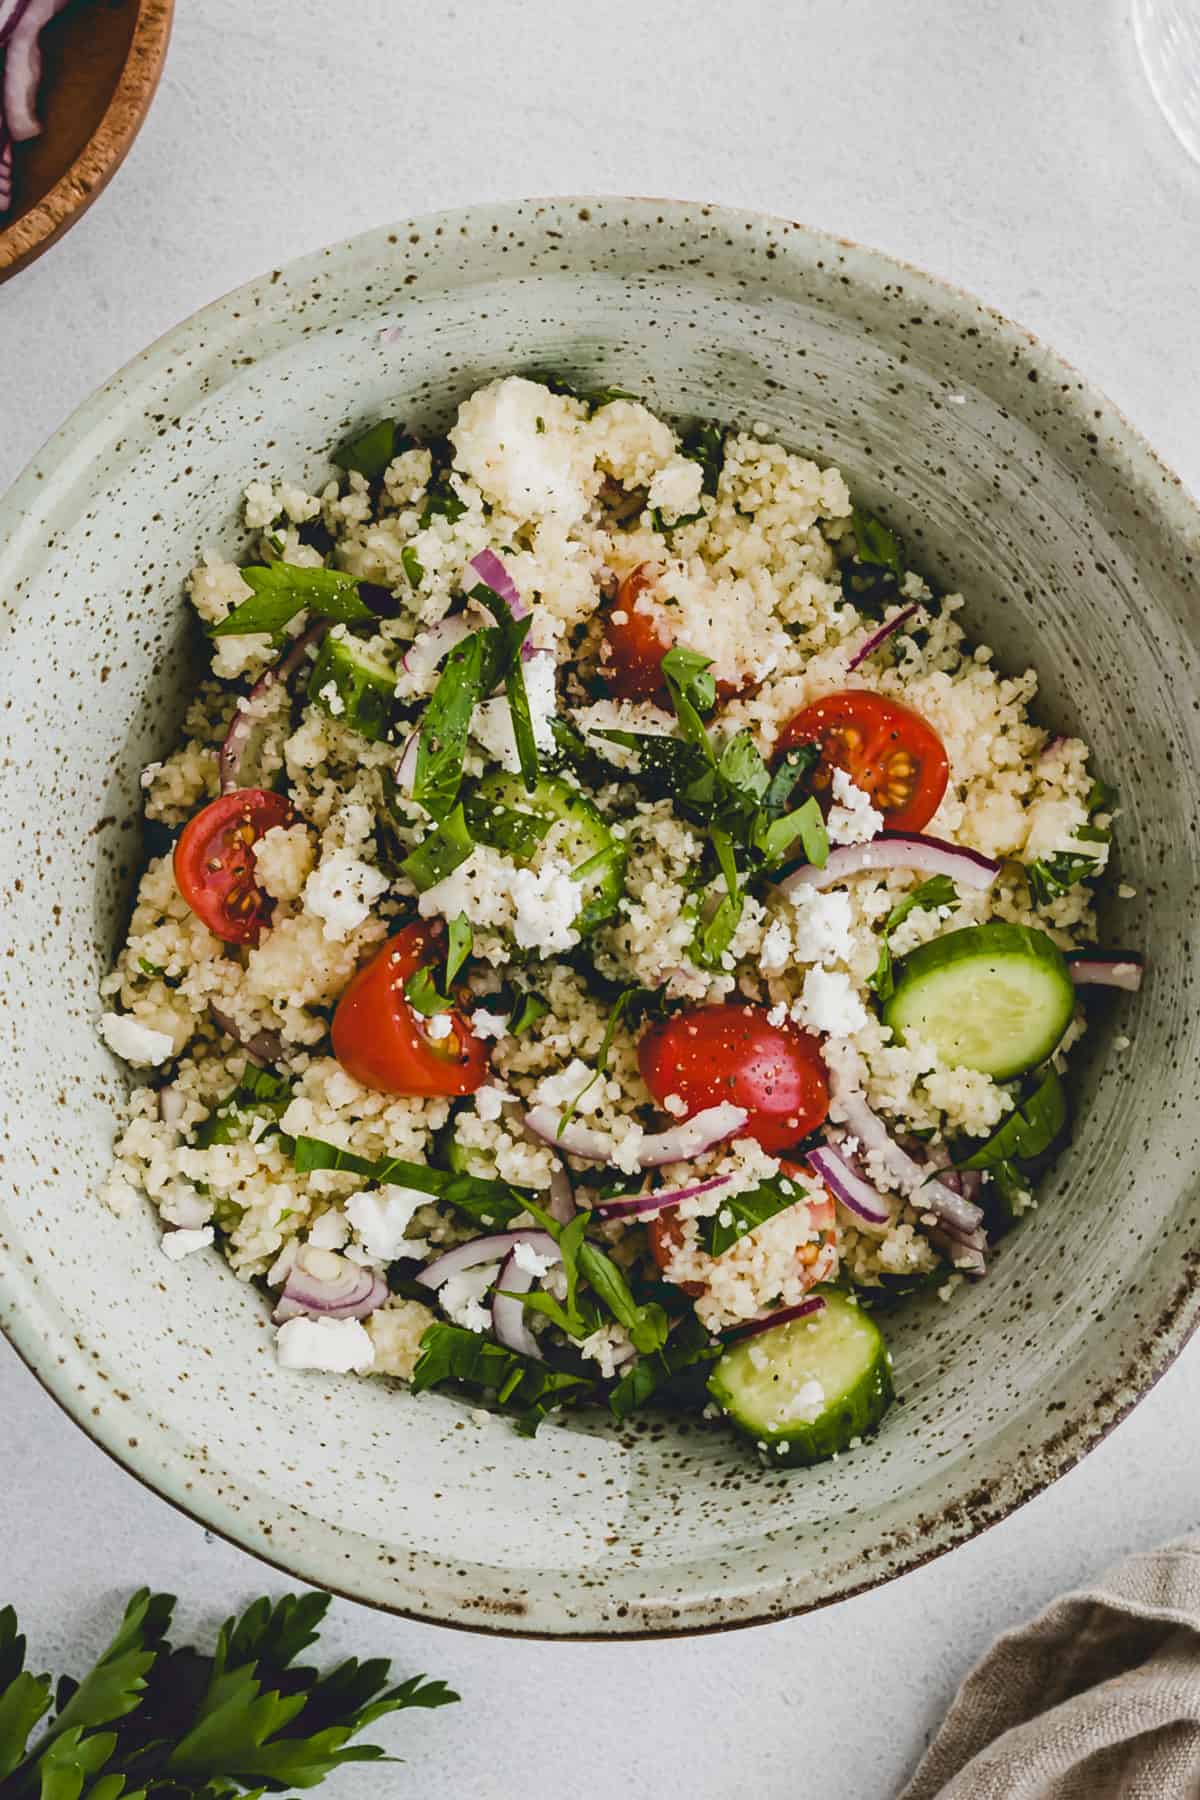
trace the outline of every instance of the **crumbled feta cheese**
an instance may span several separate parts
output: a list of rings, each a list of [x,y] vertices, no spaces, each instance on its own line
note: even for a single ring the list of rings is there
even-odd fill
[[[554,1259],[540,1254],[526,1242],[520,1242],[514,1247],[513,1256],[516,1267],[536,1279],[543,1277],[553,1264]]]
[[[324,920],[323,937],[328,941],[344,941],[369,915],[371,906],[387,889],[388,881],[381,871],[362,862],[344,849],[329,853],[308,877],[304,889],[304,910]]]
[[[360,1321],[352,1319],[309,1318],[298,1316],[281,1325],[276,1335],[277,1360],[282,1368],[293,1370],[318,1370],[342,1373],[364,1373],[372,1367],[374,1360],[374,1347],[370,1336]]]
[[[178,1228],[165,1233],[161,1241],[162,1252],[171,1260],[176,1261],[212,1245],[215,1239],[214,1227],[208,1225],[197,1228]]]
[[[858,787],[844,770],[835,766],[832,771],[832,791],[835,804],[831,807],[826,824],[831,844],[853,845],[868,842],[883,828],[883,815],[872,806],[868,795]]]
[[[340,717],[345,710],[345,704],[335,682],[331,678],[319,691],[319,695],[329,713],[334,717]]]
[[[810,1030],[838,1037],[852,1036],[868,1025],[868,1015],[859,998],[849,977],[843,973],[813,966],[806,972],[801,999],[794,1011],[798,1013],[799,1022]]]
[[[453,1020],[450,1012],[443,1012],[429,1016],[424,1025],[428,1036],[435,1041],[443,1039],[449,1036],[453,1029]]]
[[[429,1195],[418,1190],[390,1184],[377,1189],[355,1193],[344,1202],[345,1212],[353,1226],[359,1242],[368,1255],[382,1262],[389,1262],[403,1255],[418,1255],[421,1251],[420,1242],[406,1237],[409,1224],[418,1209],[429,1202]]]
[[[557,1073],[542,1078],[533,1091],[534,1103],[558,1109],[577,1102],[577,1112],[582,1115],[594,1114],[604,1103],[604,1082],[594,1079],[595,1072],[577,1056]]]
[[[491,1313],[483,1303],[484,1297],[495,1282],[499,1268],[498,1261],[465,1270],[445,1281],[439,1291],[439,1300],[444,1311],[453,1322],[466,1329],[480,1334],[490,1329]]]
[[[463,402],[449,436],[456,449],[455,466],[470,475],[488,499],[519,521],[548,515],[570,525],[582,517],[588,506],[588,487],[594,487],[594,456],[580,430],[579,408],[535,382],[516,376],[493,381]]]
[[[786,922],[777,918],[771,921],[762,939],[759,956],[760,968],[765,975],[779,974],[787,967],[792,953],[792,940]]]
[[[695,460],[675,455],[666,465],[657,471],[651,482],[648,493],[648,506],[658,511],[664,520],[672,522],[701,510],[703,468]]]
[[[504,1105],[513,1101],[515,1097],[509,1090],[499,1085],[487,1085],[477,1090],[474,1097],[476,1111],[482,1121],[493,1122],[500,1118]]]
[[[99,1025],[100,1036],[111,1050],[126,1061],[138,1065],[159,1065],[173,1053],[173,1039],[169,1034],[150,1028],[128,1014],[108,1012],[101,1017]]]
[[[673,1093],[665,1096],[662,1104],[665,1110],[673,1117],[679,1119],[686,1118],[688,1111],[688,1107],[682,1096]]]
[[[822,891],[802,885],[790,891],[793,910],[793,935],[795,958],[802,963],[826,963],[850,958],[853,938],[853,908],[850,895],[844,891]]]
[[[332,1207],[309,1226],[306,1243],[311,1247],[339,1252],[347,1244],[350,1234],[350,1226],[346,1215],[339,1207]]]
[[[516,910],[513,930],[516,943],[523,949],[534,949],[545,955],[570,949],[579,942],[579,935],[572,925],[580,909],[580,891],[567,865],[551,859],[541,871],[519,867],[512,880],[512,897]]]
[[[529,658],[522,665],[534,739],[539,750],[546,752],[553,748],[554,740],[551,722],[557,707],[555,657],[550,653],[539,653]],[[509,772],[518,773],[520,765],[509,700],[505,694],[482,702],[473,710],[470,727],[471,733],[487,752]]]
[[[614,1321],[603,1325],[581,1341],[578,1347],[581,1355],[598,1363],[602,1378],[610,1379],[622,1364],[628,1360],[631,1340],[626,1329]]]
[[[473,1035],[484,1041],[500,1039],[508,1033],[509,1015],[492,1012],[482,1007],[478,1007],[470,1014],[470,1025]]]

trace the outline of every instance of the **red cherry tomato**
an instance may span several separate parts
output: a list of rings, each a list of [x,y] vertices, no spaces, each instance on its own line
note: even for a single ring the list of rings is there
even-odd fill
[[[639,564],[620,584],[615,604],[607,622],[600,666],[616,699],[645,700],[666,698],[660,663],[674,641],[659,610],[643,597],[653,586],[657,572],[652,563]]]
[[[746,1002],[705,1006],[677,1014],[645,1033],[638,1047],[639,1067],[646,1086],[660,1106],[673,1094],[686,1103],[687,1117],[725,1101],[744,1108],[749,1116],[741,1134],[753,1137],[771,1154],[795,1145],[819,1125],[828,1112],[827,1074],[816,1040],[789,1021],[772,1025],[764,1008]]]
[[[348,1073],[368,1088],[408,1096],[460,1096],[475,1092],[486,1081],[489,1071],[488,1052],[457,1010],[437,1016],[450,1019],[450,1031],[442,1038],[431,1035],[428,1020],[412,1008],[403,993],[406,977],[439,959],[441,927],[416,922],[401,929],[353,978],[337,1005],[331,1029],[334,1055]]]
[[[935,731],[920,715],[897,702],[866,690],[847,690],[831,694],[805,707],[789,720],[777,742],[780,752],[805,741],[819,744],[822,758],[812,776],[812,786],[819,796],[830,789],[833,767],[841,767],[870,798],[890,830],[920,832],[937,810],[948,784],[949,767],[945,748]]]
[[[255,944],[272,911],[272,902],[256,882],[253,846],[271,828],[292,823],[296,815],[282,794],[250,788],[231,791],[203,808],[186,824],[175,846],[173,862],[175,879],[183,898],[212,933],[229,944]]]
[[[601,654],[601,669],[616,699],[652,700],[666,707],[668,696],[661,669],[662,660],[675,641],[665,614],[648,596],[659,573],[653,564],[644,563],[636,567],[621,583],[615,604],[608,618]],[[722,704],[756,685],[748,678],[740,682],[716,681],[717,701]],[[695,645],[696,649],[704,653],[704,645]]]

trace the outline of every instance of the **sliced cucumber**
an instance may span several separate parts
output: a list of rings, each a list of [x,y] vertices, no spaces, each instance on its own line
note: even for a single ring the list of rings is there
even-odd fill
[[[995,922],[948,933],[916,949],[896,966],[894,993],[883,1008],[883,1018],[902,1043],[909,1032],[930,1044],[944,1063],[974,1069],[1004,1081],[1048,1059],[1069,1024],[1076,1004],[1073,985],[1064,957],[1045,933],[1028,927]]]
[[[888,1354],[882,1336],[868,1313],[851,1299],[833,1290],[825,1292],[822,1312],[785,1323],[741,1341],[723,1353],[709,1378],[709,1392],[732,1423],[769,1451],[773,1462],[809,1465],[849,1449],[852,1441],[876,1429],[894,1397]]]
[[[463,805],[474,838],[504,851],[519,862],[531,862],[545,836],[556,824],[565,826],[556,839],[556,849],[568,863],[580,887],[581,909],[574,926],[584,934],[614,913],[623,890],[626,849],[612,834],[598,809],[581,792],[557,776],[543,775],[531,794],[520,776],[496,771],[480,780]]]
[[[395,674],[384,661],[373,655],[367,645],[347,634],[329,633],[321,645],[308,682],[308,698],[318,708],[370,740],[377,740],[383,735],[392,717],[394,706]]]

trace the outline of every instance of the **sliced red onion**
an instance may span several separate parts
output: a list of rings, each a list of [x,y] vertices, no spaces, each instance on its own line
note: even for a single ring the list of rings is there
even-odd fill
[[[277,1064],[283,1057],[283,1044],[281,1035],[275,1031],[264,1029],[247,1038],[230,1015],[211,1002],[209,1008],[210,1015],[218,1028],[242,1048],[250,1061],[260,1068],[266,1068]]]
[[[869,1105],[862,1090],[831,1069],[831,1087],[848,1129],[867,1153],[876,1156],[900,1189],[920,1208],[933,1212],[943,1221],[953,1221],[961,1231],[973,1231],[983,1223],[982,1210],[935,1176],[898,1144]]]
[[[920,603],[914,603],[901,611],[895,616],[872,632],[864,641],[848,663],[848,671],[854,671],[885,641],[897,631],[920,610]]]
[[[456,645],[472,633],[475,628],[463,613],[444,618],[428,629],[415,637],[402,658],[402,669],[416,679],[427,679]]]
[[[526,1319],[525,1308],[519,1296],[529,1293],[535,1278],[528,1270],[520,1268],[515,1247],[505,1259],[498,1276],[491,1304],[493,1330],[498,1341],[507,1348],[535,1360],[544,1360],[536,1335],[532,1332]],[[522,1236],[522,1242],[550,1263],[561,1261],[557,1244],[547,1233],[531,1233]]]
[[[297,637],[282,657],[264,672],[245,697],[239,700],[218,757],[220,790],[223,794],[243,786],[242,768],[246,755],[256,732],[270,714],[272,697],[279,688],[288,686],[307,661],[309,650],[321,641],[330,629],[330,620],[322,618],[316,621]]]
[[[1095,985],[1117,988],[1132,992],[1140,990],[1144,971],[1143,957],[1136,951],[1108,951],[1103,953],[1087,952],[1069,954],[1067,959],[1072,981],[1077,986]]]
[[[811,1295],[800,1303],[762,1316],[732,1328],[723,1334],[728,1340],[740,1340],[763,1332],[796,1319],[815,1316],[825,1309],[825,1300],[819,1296]]]
[[[638,1196],[597,1203],[592,1209],[593,1215],[606,1222],[619,1219],[646,1217],[678,1207],[684,1200],[728,1186],[732,1176],[718,1176],[697,1184],[680,1188],[666,1188]]]
[[[957,1235],[944,1227],[929,1231],[930,1242],[947,1257],[955,1271],[975,1277],[981,1277],[987,1274],[986,1249],[986,1239],[982,1245]]]
[[[856,1227],[871,1233],[886,1231],[892,1223],[892,1211],[885,1199],[839,1150],[830,1145],[823,1145],[809,1152],[808,1164],[850,1215]]]
[[[748,1115],[744,1109],[727,1103],[720,1103],[663,1132],[644,1136],[638,1150],[637,1161],[640,1168],[653,1168],[669,1163],[691,1160],[734,1135],[746,1122]],[[572,1121],[562,1128],[562,1114],[548,1105],[537,1105],[526,1113],[525,1124],[534,1135],[561,1152],[590,1162],[611,1163],[615,1161],[615,1147],[610,1135]]]
[[[785,894],[802,885],[822,890],[863,871],[909,868],[927,875],[946,874],[966,888],[984,890],[991,886],[1000,870],[1000,863],[977,852],[922,833],[883,832],[864,844],[838,846],[831,850],[823,868],[806,863],[775,884]]]
[[[575,1216],[577,1210],[570,1176],[561,1164],[556,1164],[551,1175],[548,1204],[546,1209],[549,1215],[559,1223],[566,1224]]]
[[[29,0],[28,4],[11,26],[4,62],[2,108],[11,138],[16,142],[25,141],[39,134],[41,127],[35,109],[42,72],[42,59],[38,39],[45,25],[67,4],[67,0]]]
[[[394,773],[394,777],[397,788],[406,796],[410,796],[415,782],[420,736],[419,731],[413,731],[407,739]]]
[[[0,0],[0,48],[4,45],[12,34],[24,13],[28,10],[30,0]]]
[[[515,620],[525,617],[529,610],[511,576],[500,558],[490,548],[480,551],[467,565],[480,577],[481,581],[506,602]]]
[[[363,1267],[331,1251],[325,1251],[318,1254],[337,1265],[337,1273],[325,1278],[309,1273],[298,1258],[290,1270],[273,1314],[273,1321],[278,1324],[301,1314],[334,1318],[363,1318],[378,1308],[388,1297],[388,1283],[379,1273]]]
[[[502,1261],[521,1243],[527,1243],[540,1255],[557,1254],[557,1246],[547,1232],[531,1228],[491,1234],[471,1240],[441,1255],[419,1272],[415,1278],[419,1284],[436,1291],[449,1279],[484,1263]]]

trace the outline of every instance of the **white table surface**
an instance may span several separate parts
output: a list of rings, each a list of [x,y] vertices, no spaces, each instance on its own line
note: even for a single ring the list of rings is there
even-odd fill
[[[1119,402],[1193,489],[1200,488],[1197,317],[1200,300],[1200,178],[1152,107],[1134,60],[1124,0],[690,0],[439,0],[182,0],[162,92],[119,178],[67,240],[0,292],[0,488],[95,384],[185,314],[263,269],[353,231],[432,208],[527,194],[610,192],[671,194],[775,211],[887,249],[969,288],[1046,337]],[[461,1708],[383,1723],[378,1734],[407,1756],[392,1772],[349,1771],[329,1788],[346,1799],[452,1793],[467,1800],[597,1800],[658,1787],[708,1800],[740,1794],[858,1800],[894,1794],[967,1667],[993,1636],[1115,1556],[1200,1525],[1200,1437],[1194,1426],[1200,1343],[1084,1465],[985,1537],[886,1588],[803,1620],[704,1640],[626,1645],[509,1644],[392,1620],[342,1602],[333,1606],[331,1646],[446,1676],[465,1697]],[[0,1596],[20,1605],[38,1665],[54,1655],[77,1667],[131,1588],[145,1581],[181,1593],[186,1620],[210,1622],[257,1591],[287,1583],[171,1510],[109,1462],[55,1409],[7,1349],[0,1349]]]

